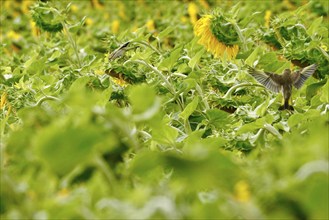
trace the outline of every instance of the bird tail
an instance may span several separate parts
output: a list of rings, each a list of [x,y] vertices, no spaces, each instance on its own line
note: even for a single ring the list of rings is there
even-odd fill
[[[289,105],[290,107],[289,103],[289,99],[286,99],[284,102],[284,109],[289,109]]]

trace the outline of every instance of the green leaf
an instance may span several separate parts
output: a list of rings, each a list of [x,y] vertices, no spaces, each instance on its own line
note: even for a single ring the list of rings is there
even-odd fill
[[[272,134],[276,136],[277,138],[281,139],[282,137],[282,136],[278,130],[274,127],[271,125],[267,123],[265,123],[263,127]]]
[[[265,101],[258,106],[256,107],[255,111],[258,116],[264,116],[268,108],[270,102],[270,98],[269,97],[265,99],[267,100]]]
[[[322,88],[322,93],[320,97],[320,100],[324,103],[329,103],[329,81],[328,79],[326,83]]]
[[[307,100],[311,100],[313,96],[315,96],[321,87],[323,87],[324,84],[325,86],[326,81],[324,80],[322,81],[308,85],[306,89],[306,98]]]
[[[104,106],[109,102],[109,98],[110,98],[113,91],[112,87],[110,87],[108,88],[101,92],[103,93],[99,94],[97,98],[98,98],[98,100],[97,104],[101,105],[99,106]]]
[[[58,175],[64,175],[71,171],[78,165],[83,164],[88,162],[92,155],[93,146],[97,143],[100,137],[99,132],[94,128],[90,126],[86,127],[76,128],[70,127],[64,128],[57,125],[53,125],[43,130],[34,138],[37,151],[37,153],[42,160]]]
[[[53,52],[51,56],[51,57],[48,58],[48,61],[51,62],[55,60],[56,59],[61,56],[62,52],[58,50],[55,50],[54,54]]]
[[[232,186],[240,179],[243,178],[244,175],[241,169],[228,157],[223,154],[217,150],[208,150],[201,152],[193,158],[193,157],[180,156],[176,155],[166,155],[165,160],[166,165],[173,170],[172,178],[178,180],[183,181],[184,185],[188,183],[189,189],[199,190],[201,188],[207,188],[220,187],[222,189],[230,190]],[[200,148],[207,146],[205,145],[201,145]],[[225,179],[225,182],[220,180]]]
[[[261,56],[258,63],[260,65],[265,65],[269,63],[274,63],[272,62],[277,61],[277,57],[276,53],[272,52],[268,53],[267,53]]]
[[[204,53],[205,49],[203,47],[203,49],[196,53],[191,59],[188,64],[188,66],[192,68],[193,70],[195,66],[199,61],[201,57]]]
[[[187,138],[184,141],[184,147],[183,149],[186,154],[191,157],[198,158],[200,155],[202,158],[202,152],[208,151],[211,150],[215,150],[227,143],[226,139],[222,137],[212,137],[202,138],[202,134],[203,136],[205,132],[204,130],[196,130],[189,134]]]
[[[230,114],[224,111],[217,109],[210,109],[206,111],[206,114],[208,119],[208,123],[211,124],[212,124],[219,128],[223,128],[222,129],[226,127],[230,124],[231,120],[230,118]]]
[[[267,124],[271,124],[272,123],[274,119],[272,115],[267,115],[267,116],[260,118],[255,121],[244,125],[238,129],[237,134],[241,134],[245,133],[252,132],[261,128],[265,128],[263,127]]]
[[[303,121],[303,115],[299,113],[296,113],[292,115],[288,120],[288,124],[290,128],[291,128],[297,125]]]
[[[159,33],[158,37],[161,39],[165,37],[171,33],[172,31],[176,29],[176,27],[174,26],[168,26],[168,27]]]
[[[156,94],[154,90],[154,89],[147,85],[143,84],[144,85],[139,85],[131,87],[128,92],[128,98],[131,104],[133,111],[134,114],[138,114],[142,113],[146,111],[153,106],[156,100]]]
[[[168,145],[171,146],[175,145],[176,140],[178,135],[178,130],[173,127],[169,125],[165,124],[162,123],[152,128],[152,139],[160,144]]]
[[[256,47],[256,48],[249,56],[245,61],[246,64],[250,66],[254,66],[255,61],[259,58],[258,57],[260,51],[260,47]]]
[[[166,58],[161,61],[158,67],[161,70],[171,71],[171,70],[178,60],[180,56],[182,48],[182,46],[178,46],[170,53],[169,57]]]
[[[29,74],[38,74],[45,70],[46,64],[45,64],[46,62],[46,58],[44,57],[45,58],[40,58],[34,61],[26,70]]]
[[[311,36],[317,33],[317,31],[321,24],[323,20],[323,17],[318,17],[320,18],[315,19],[307,30],[307,33]]]
[[[187,120],[191,114],[195,111],[198,105],[198,99],[200,98],[196,97],[185,107],[184,111],[180,113],[180,117],[185,120]]]
[[[140,152],[132,159],[131,165],[129,167],[130,172],[131,172],[136,175],[143,177],[144,181],[150,181],[155,180],[161,177],[162,174],[164,169],[164,160],[163,155],[162,155],[157,152],[154,152],[145,150]],[[144,162],[147,161],[147,163]]]
[[[79,92],[78,93],[83,90],[85,90],[86,85],[90,80],[90,78],[86,76],[82,76],[84,77],[81,77],[75,80],[72,84],[69,91],[71,93]]]
[[[192,89],[196,88],[197,83],[195,79],[191,78],[186,78],[185,80],[184,78],[183,84],[185,87],[185,91],[190,91]]]

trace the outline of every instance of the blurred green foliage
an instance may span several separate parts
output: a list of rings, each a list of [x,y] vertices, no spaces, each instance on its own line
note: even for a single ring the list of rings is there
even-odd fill
[[[328,53],[328,1],[267,1],[256,4],[252,1],[172,1],[168,4],[161,1],[112,1],[92,0],[67,2],[1,1],[1,113],[1,168],[0,211],[1,219],[264,219],[328,219],[328,141],[329,110]],[[236,60],[216,60],[199,45],[193,35],[194,16],[199,17],[219,7],[225,12],[233,6],[237,7],[234,18],[245,39]],[[247,73],[245,63],[266,71],[279,72],[289,67],[298,69],[313,62],[319,65],[315,78],[310,78],[301,89],[293,93],[295,112],[279,111],[281,95],[272,94],[257,84]],[[130,42],[121,55],[113,60],[108,59],[110,54],[126,42]]]

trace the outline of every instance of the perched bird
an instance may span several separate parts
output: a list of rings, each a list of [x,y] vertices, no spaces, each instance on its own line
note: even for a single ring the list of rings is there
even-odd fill
[[[248,71],[258,82],[262,84],[268,89],[272,91],[277,93],[281,91],[283,95],[284,101],[284,105],[280,106],[279,110],[295,110],[289,103],[290,98],[292,94],[292,88],[293,86],[298,89],[301,88],[304,83],[315,71],[317,67],[316,63],[311,65],[306,67],[300,70],[293,72],[289,69],[285,69],[282,75],[277,74],[268,72],[262,72],[255,69],[249,66]]]
[[[122,56],[123,56],[127,49],[128,44],[129,46],[130,41],[127,42],[123,44],[118,48],[112,52],[109,56],[109,60],[114,60]]]

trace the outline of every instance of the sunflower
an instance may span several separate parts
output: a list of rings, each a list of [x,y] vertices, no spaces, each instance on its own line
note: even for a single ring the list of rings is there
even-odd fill
[[[224,17],[220,15],[216,16],[212,15],[206,15],[197,21],[194,27],[194,32],[196,36],[200,37],[198,43],[204,45],[208,51],[210,51],[216,58],[221,57],[225,55],[230,59],[235,58],[239,50],[239,46],[237,44],[239,41],[239,36],[234,27],[231,23],[227,21]]]

